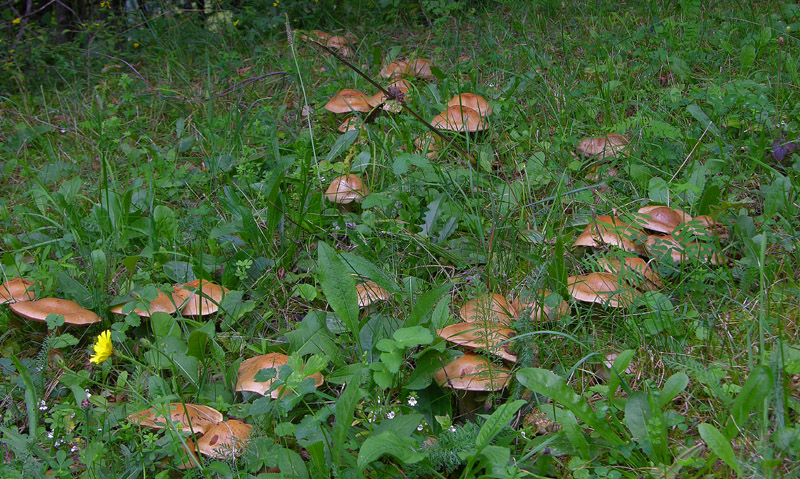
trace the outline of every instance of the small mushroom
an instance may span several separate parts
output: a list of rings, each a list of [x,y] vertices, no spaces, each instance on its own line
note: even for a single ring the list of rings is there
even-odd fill
[[[667,206],[658,206],[652,205],[640,208],[635,216],[637,225],[649,230],[667,234],[671,233],[680,225],[692,220],[691,216],[676,208],[671,209]]]
[[[610,133],[603,137],[586,138],[580,141],[577,147],[577,153],[582,156],[587,157],[596,157],[599,159],[603,159],[611,157],[615,158],[627,153],[629,142],[625,137],[616,133]]]
[[[208,430],[197,440],[197,449],[202,454],[217,459],[231,459],[240,455],[243,451],[249,441],[249,437],[252,431],[253,426],[234,419],[221,422]]]
[[[18,302],[31,301],[36,299],[36,289],[42,286],[40,283],[21,278],[18,277],[5,282],[0,287],[0,304],[14,303]]]
[[[335,35],[328,38],[326,42],[326,46],[331,49],[336,51],[340,54],[345,57],[349,57],[352,53],[350,46],[350,40],[344,36]]]
[[[373,282],[367,282],[356,285],[356,289],[358,297],[358,306],[362,308],[370,306],[373,302],[389,300],[391,296],[389,292],[375,283]]]
[[[601,215],[592,218],[585,228],[575,241],[574,246],[583,246],[595,248],[599,247],[603,244],[616,246],[626,251],[642,254],[645,253],[642,245],[634,241],[638,238],[644,237],[644,232],[617,218],[612,216]]]
[[[503,365],[494,365],[482,356],[472,353],[465,353],[464,355],[446,365],[434,374],[434,380],[441,386],[459,390],[472,391],[498,391],[503,389],[511,378],[510,370]]]
[[[47,317],[51,314],[56,314],[63,317],[65,324],[82,326],[100,322],[101,318],[93,312],[80,306],[76,303],[70,300],[54,298],[44,298],[39,300],[20,302],[10,304],[10,308],[18,315],[27,319],[35,321],[45,322]]]
[[[598,263],[605,271],[625,280],[636,288],[644,290],[654,291],[663,287],[663,281],[648,263],[638,257],[624,257],[622,261],[617,258],[605,256],[598,259]]]
[[[700,242],[694,241],[685,243],[681,241],[673,235],[648,235],[645,246],[647,254],[651,256],[666,256],[668,253],[673,263],[681,263],[689,259],[698,260],[704,262],[709,262],[713,265],[718,265],[724,263],[724,257],[715,252],[711,251],[711,248]]]
[[[417,152],[421,153],[426,152],[426,157],[432,160],[437,158],[440,150],[443,148],[443,143],[440,137],[429,132],[427,132],[414,140],[415,147],[417,148]]]
[[[486,122],[477,111],[471,108],[455,105],[457,106],[451,106],[431,120],[431,125],[437,129],[461,132],[465,131],[470,132],[475,132],[483,130],[487,127]]]
[[[608,273],[591,273],[586,275],[571,276],[567,278],[568,291],[572,297],[579,301],[593,303],[597,303],[613,307],[626,307],[630,306],[635,298],[642,294],[620,283],[615,275]]]
[[[327,110],[335,114],[355,112],[370,112],[372,108],[368,101],[370,97],[361,91],[353,89],[343,89],[328,101],[324,107]]]
[[[358,176],[351,174],[338,177],[333,180],[325,193],[325,197],[333,203],[345,205],[353,202],[358,203],[362,202],[363,197],[370,193],[369,191]]]
[[[491,115],[492,111],[492,107],[486,99],[479,95],[471,93],[464,93],[454,96],[447,104],[448,107],[455,106],[461,106],[470,108],[478,112],[480,116],[485,117]]]
[[[476,323],[481,322],[496,322],[507,326],[511,324],[512,319],[516,317],[517,313],[512,304],[508,302],[504,296],[495,293],[476,298],[466,302],[460,310],[459,315],[462,320],[466,322]]]
[[[409,99],[408,98],[407,94],[411,87],[410,83],[405,80],[400,79],[395,81],[386,87],[387,90],[392,89],[398,90],[405,95],[405,100]],[[372,107],[376,107],[380,105],[385,103],[388,99],[385,93],[381,92],[378,92],[367,100]],[[384,110],[388,110],[388,108],[384,107]]]
[[[426,80],[432,80],[435,78],[431,70],[432,62],[428,59],[413,59],[406,62],[405,73],[406,75],[415,77]]]
[[[384,78],[391,79],[397,79],[402,78],[405,74],[407,66],[407,63],[403,61],[393,61],[386,65],[380,72],[380,76]]]
[[[181,312],[182,316],[204,316],[212,314],[219,310],[219,306],[225,294],[229,292],[228,289],[206,280],[197,279],[188,283],[181,285],[190,293]]]
[[[270,389],[275,378],[272,378],[265,381],[256,381],[255,378],[258,372],[263,369],[275,369],[277,374],[277,370],[288,362],[288,356],[280,353],[270,353],[250,358],[242,362],[239,368],[237,383],[235,389],[237,391],[244,391],[255,392],[265,396]],[[270,392],[270,396],[274,399],[280,398],[289,392],[282,386]],[[323,384],[324,378],[320,373],[315,373],[309,376],[314,379],[315,385],[317,387]]]
[[[517,315],[526,310],[530,310],[530,318],[534,323],[538,323],[546,319],[551,321],[555,321],[569,313],[569,306],[567,302],[560,298],[557,306],[552,307],[545,305],[545,299],[556,293],[541,289],[536,300],[522,300],[518,297],[512,301],[511,306]]]
[[[187,403],[170,403],[167,407],[168,419],[164,416],[162,408],[150,408],[127,416],[128,421],[137,425],[154,429],[166,428],[168,420],[173,423],[176,429],[184,433],[205,433],[223,420],[223,415],[215,409],[207,406]]]
[[[484,350],[501,358],[513,362],[517,362],[517,355],[513,353],[509,343],[503,343],[516,335],[515,331],[501,326],[497,323],[482,322],[478,323],[471,323],[463,322],[449,325],[436,331],[438,335],[447,341],[466,348]]]
[[[149,318],[153,312],[163,312],[170,315],[175,313],[178,307],[180,307],[192,293],[187,290],[177,286],[173,286],[173,291],[169,296],[162,291],[158,291],[158,296],[150,302],[147,310],[143,310],[137,307],[132,311],[141,317],[145,318]],[[122,303],[112,307],[110,310],[111,313],[124,316],[123,309],[126,303]]]

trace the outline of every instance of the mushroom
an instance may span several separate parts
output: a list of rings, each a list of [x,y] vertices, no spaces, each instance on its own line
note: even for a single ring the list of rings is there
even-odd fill
[[[682,224],[692,220],[691,216],[676,208],[671,209],[667,206],[656,206],[653,205],[640,208],[635,216],[637,225],[652,231],[669,234]]]
[[[406,62],[405,73],[406,75],[428,80],[432,80],[435,78],[431,70],[432,62],[428,59],[413,59]]]
[[[625,307],[630,306],[635,298],[642,294],[626,286],[620,284],[616,275],[609,273],[591,273],[586,275],[571,276],[567,278],[568,292],[578,301],[593,303],[598,303],[612,307]]]
[[[468,352],[459,358],[449,363],[434,374],[434,380],[441,386],[459,390],[472,391],[498,391],[504,388],[511,377],[510,370],[504,366],[491,364],[487,359],[480,355]]]
[[[403,61],[392,61],[380,70],[380,76],[384,78],[393,79],[402,78],[406,71],[407,63]]]
[[[585,157],[596,157],[601,160],[610,157],[615,158],[627,153],[629,142],[625,137],[616,133],[610,133],[603,137],[586,138],[580,141],[576,149],[578,154]]]
[[[179,456],[175,459],[186,460],[175,467],[180,470],[195,468],[200,461],[197,455],[197,447],[193,440],[187,438],[180,446]]]
[[[164,415],[164,409],[154,407],[127,416],[128,421],[137,425],[154,429],[167,428],[167,420],[171,421],[177,430],[183,433],[205,433],[223,420],[223,415],[215,409],[207,406],[188,403],[171,403],[167,405],[168,420]]]
[[[504,296],[495,293],[476,298],[466,302],[460,310],[459,315],[463,321],[472,323],[489,321],[499,323],[508,326],[517,313],[512,304],[508,302]]]
[[[511,351],[509,343],[503,343],[516,335],[514,330],[503,327],[496,323],[483,322],[479,323],[471,323],[463,322],[449,325],[436,331],[438,335],[447,341],[466,348],[484,350],[501,358],[513,362],[517,362],[517,356]]]
[[[400,79],[395,81],[386,87],[387,91],[390,89],[394,89],[398,90],[405,95],[409,91],[411,87],[410,83],[405,80]],[[376,107],[380,105],[385,103],[388,99],[385,93],[379,92],[366,100],[372,107]],[[384,106],[383,110],[391,110],[385,106]],[[405,100],[409,97],[405,96]]]
[[[687,229],[688,233],[693,235],[698,238],[702,238],[710,240],[715,236],[724,240],[729,239],[729,234],[727,228],[720,223],[714,220],[711,216],[705,215],[700,215],[687,222],[682,225]],[[677,234],[680,232],[676,231],[674,232]]]
[[[484,130],[487,126],[483,117],[474,109],[467,107],[457,105],[448,107],[445,111],[434,117],[430,122],[433,127],[443,130],[462,132],[462,131],[473,132]]]
[[[356,117],[350,116],[337,128],[339,132],[344,133],[348,131],[360,129],[359,128],[361,125],[360,121]]]
[[[463,93],[455,96],[447,103],[447,107],[456,106],[461,106],[470,108],[478,112],[483,118],[492,114],[492,108],[486,99],[479,95],[471,93]]]
[[[415,147],[419,153],[426,152],[426,157],[433,160],[437,158],[440,150],[443,148],[443,142],[439,137],[429,132],[427,132],[414,140]]]
[[[358,297],[358,307],[363,308],[369,306],[374,302],[388,300],[391,296],[389,292],[375,283],[373,282],[367,282],[356,285],[356,289]]]
[[[331,183],[325,193],[325,197],[330,201],[339,204],[345,205],[353,202],[360,203],[363,197],[370,193],[369,191],[358,176],[351,174],[336,177]]]
[[[636,288],[651,291],[657,290],[663,287],[663,282],[658,275],[649,264],[639,257],[625,257],[621,260],[617,258],[605,256],[598,259],[599,265],[607,272],[616,275],[625,280]]]
[[[541,289],[536,300],[525,301],[517,298],[511,302],[511,306],[516,315],[526,310],[530,310],[529,318],[535,323],[539,323],[545,318],[550,321],[554,321],[569,313],[569,306],[567,302],[562,299],[559,299],[558,305],[553,307],[545,305],[547,298],[556,293]]]
[[[0,287],[0,304],[12,303],[28,301],[36,300],[36,289],[41,287],[41,283],[32,281],[18,277],[5,282]]]
[[[265,381],[256,381],[255,378],[258,372],[263,369],[275,369],[277,374],[277,370],[288,362],[288,356],[280,353],[270,353],[250,358],[242,362],[238,371],[238,377],[235,391],[244,391],[255,392],[262,395],[266,395],[275,379],[274,377]],[[270,393],[270,397],[276,399],[285,395],[289,392],[283,385]],[[321,386],[325,378],[319,373],[315,373],[309,376],[313,378],[316,387]]]
[[[344,36],[335,35],[328,38],[326,42],[326,46],[331,49],[336,51],[343,56],[348,57],[350,56],[352,52],[350,48],[350,40]]]
[[[327,102],[324,108],[329,111],[336,114],[354,112],[354,111],[363,112],[370,112],[372,108],[368,101],[370,97],[361,91],[353,89],[344,89],[339,92]]]
[[[18,315],[27,319],[35,321],[45,322],[47,317],[51,314],[56,314],[63,317],[65,324],[74,325],[86,325],[100,322],[101,318],[93,312],[80,306],[76,303],[70,300],[54,298],[45,298],[39,300],[20,302],[10,304],[10,308]]]
[[[189,295],[181,312],[182,316],[204,316],[212,314],[219,310],[219,306],[225,294],[229,292],[228,289],[206,280],[197,279],[182,285],[189,291]]]
[[[217,424],[205,432],[197,441],[197,448],[200,453],[216,459],[231,459],[240,455],[243,451],[249,441],[249,437],[252,430],[253,426],[234,419],[231,419]]]
[[[651,256],[666,256],[668,253],[673,263],[681,263],[688,259],[698,260],[704,262],[709,262],[713,265],[718,265],[724,263],[724,257],[716,252],[711,251],[711,249],[700,242],[694,241],[684,243],[673,235],[648,235],[645,246],[647,253]]]
[[[615,217],[611,216],[602,215],[592,218],[592,219],[575,241],[574,246],[584,246],[596,248],[604,244],[613,245],[621,248],[626,251],[643,254],[644,250],[641,244],[637,244],[634,240],[644,236],[644,232]]]
[[[163,312],[167,314],[174,314],[179,306],[183,305],[184,301],[192,295],[191,292],[178,286],[174,286],[173,291],[169,296],[160,290],[157,297],[149,303],[148,309],[144,310],[137,307],[132,311],[141,317],[145,318],[149,318],[153,312]],[[123,309],[127,302],[113,306],[110,310],[111,313],[124,316]]]

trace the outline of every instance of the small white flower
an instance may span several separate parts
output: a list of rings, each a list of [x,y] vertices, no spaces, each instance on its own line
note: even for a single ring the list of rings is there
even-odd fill
[[[454,433],[455,431],[456,433],[456,429],[455,426],[452,425],[449,427],[449,431]]]
[[[417,401],[416,397],[412,396],[408,398],[408,405],[411,407],[413,407],[417,405]]]
[[[417,428],[418,431],[422,431],[424,428],[424,424],[419,424]]]
[[[59,439],[55,441],[54,446],[54,447],[58,448],[62,443],[63,445],[63,440]]]
[[[386,418],[390,420],[395,418],[395,413],[392,411],[390,411],[390,412],[386,414]]]
[[[54,431],[50,430],[52,431],[48,431],[47,434],[48,439],[52,439],[54,436]]]
[[[526,433],[523,431],[520,432],[520,433],[522,437],[522,438],[527,439]]]
[[[48,408],[47,404],[46,404],[45,400],[41,400],[41,401],[38,408],[41,411],[46,411]]]
[[[89,399],[93,396],[92,395],[89,390],[90,389],[85,389],[86,398]]]
[[[71,453],[76,453],[78,451],[78,447],[77,445],[73,445],[70,450]]]

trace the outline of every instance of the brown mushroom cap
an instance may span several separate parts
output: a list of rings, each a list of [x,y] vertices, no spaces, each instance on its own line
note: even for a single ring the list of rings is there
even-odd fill
[[[349,116],[351,117],[346,118],[343,123],[339,125],[338,130],[342,133],[353,130],[357,130],[361,126],[361,122],[354,116]]]
[[[421,153],[424,152],[427,145],[427,152],[426,157],[429,159],[436,159],[440,150],[443,148],[443,143],[440,137],[429,132],[427,132],[414,140],[415,147],[417,148],[417,152]]]
[[[435,78],[431,70],[432,62],[428,59],[414,59],[406,62],[405,75],[411,76],[427,80],[431,80]]]
[[[31,301],[36,299],[35,289],[41,286],[39,282],[32,281],[19,277],[10,280],[0,285],[0,304],[13,303],[18,302]]]
[[[368,112],[373,110],[368,101],[370,97],[361,91],[353,89],[343,89],[327,102],[324,108],[329,111],[336,114],[354,112],[354,111],[363,112]]]
[[[358,296],[358,303],[359,307],[364,307],[368,306],[374,302],[388,300],[391,296],[389,292],[375,283],[373,282],[366,282],[356,285],[356,289]]]
[[[511,377],[510,370],[503,366],[492,365],[485,357],[472,353],[465,353],[463,356],[449,363],[434,374],[434,380],[441,386],[459,390],[476,391],[497,391],[503,389]]]
[[[201,454],[218,459],[231,459],[241,454],[249,441],[249,437],[252,430],[253,426],[234,419],[221,422],[208,430],[197,440],[197,448]]]
[[[577,147],[577,153],[582,156],[587,157],[597,157],[600,159],[611,157],[618,157],[627,154],[627,149],[629,142],[625,137],[616,133],[610,133],[603,137],[586,138],[580,141]]]
[[[205,433],[214,426],[223,421],[223,415],[215,409],[207,406],[187,403],[169,403],[168,408],[169,420],[175,425],[176,429],[184,433]],[[160,429],[167,427],[167,420],[164,416],[162,408],[150,408],[127,416],[129,422],[145,427]]]
[[[238,371],[238,378],[235,390],[255,392],[262,395],[266,395],[275,379],[275,378],[270,379],[261,382],[255,381],[255,377],[258,372],[263,369],[275,369],[277,375],[277,370],[282,366],[287,364],[289,358],[287,355],[279,353],[270,353],[250,358],[242,362]],[[272,398],[276,399],[290,392],[282,386],[269,393]],[[309,376],[313,378],[316,388],[323,384],[324,378],[320,373],[315,373]]]
[[[596,248],[604,244],[613,245],[621,248],[626,251],[642,254],[645,253],[642,245],[635,242],[636,238],[644,237],[644,233],[640,230],[617,218],[610,216],[603,215],[592,218],[585,228],[575,241],[574,246],[584,246]]]
[[[230,291],[228,289],[206,280],[197,279],[188,283],[182,285],[190,294],[181,312],[182,316],[203,316],[213,314],[219,310],[219,306],[225,294]]]
[[[724,240],[729,239],[729,233],[726,227],[720,223],[716,221],[709,215],[700,215],[685,223],[681,226],[686,228],[686,232],[698,238],[709,240],[713,239],[715,236]],[[676,231],[680,228],[676,228],[675,234],[683,234],[683,231]]]
[[[448,107],[453,106],[460,106],[468,107],[478,112],[481,116],[485,117],[491,115],[492,111],[492,107],[486,99],[479,95],[471,93],[464,93],[454,96],[447,104]]]
[[[638,257],[624,257],[622,262],[620,259],[606,256],[598,259],[598,263],[605,271],[625,280],[632,285],[637,288],[651,291],[660,289],[663,285],[663,281],[648,263]]]
[[[20,316],[30,320],[44,322],[49,315],[54,313],[63,317],[65,324],[74,325],[86,325],[100,322],[101,318],[93,312],[80,306],[71,300],[52,298],[45,298],[40,300],[12,303],[10,309]]]
[[[322,42],[322,43],[326,43],[328,39],[333,36],[329,33],[316,29],[311,31],[306,35],[301,35],[301,38],[306,39],[310,39]]]
[[[608,273],[591,273],[586,275],[572,276],[567,278],[568,289],[570,294],[578,301],[597,303],[613,307],[626,307],[632,304],[633,300],[642,294],[621,283],[615,275]]]
[[[401,79],[395,81],[386,87],[386,89],[393,88],[398,90],[405,94],[409,91],[411,87],[410,83],[405,80]],[[388,98],[383,92],[378,92],[367,100],[369,104],[373,107],[377,107],[377,106],[386,102]],[[406,100],[408,100],[408,96],[405,96]]]
[[[672,209],[666,206],[660,206],[653,205],[640,208],[636,217],[636,224],[648,230],[669,234],[680,225],[692,220],[691,216],[676,208]]]
[[[471,108],[455,105],[457,106],[451,106],[431,120],[431,125],[440,130],[477,132],[486,129],[486,123],[484,119],[477,111]]]
[[[350,40],[343,36],[334,35],[336,36],[330,36],[326,41],[326,46],[331,49],[336,51],[342,55],[346,57],[350,56],[352,52],[350,48]]]
[[[173,286],[173,292],[169,295],[159,290],[157,298],[150,302],[148,310],[143,310],[137,307],[133,311],[141,317],[148,318],[155,312],[163,312],[167,314],[174,314],[177,310],[192,293],[189,291],[178,286]],[[125,315],[122,311],[126,303],[122,303],[112,307],[109,311],[114,314]]]
[[[681,263],[689,259],[697,260],[715,265],[721,264],[725,261],[723,256],[711,250],[711,248],[698,241],[692,241],[687,243],[683,243],[672,235],[648,235],[645,247],[649,256],[662,256],[668,253],[674,263]]]
[[[384,78],[400,78],[406,74],[407,63],[403,61],[393,61],[386,65],[380,72],[380,76]]]
[[[325,193],[325,197],[330,201],[339,204],[348,204],[353,202],[360,203],[363,197],[367,195],[369,191],[358,176],[351,174],[334,178]]]
[[[511,329],[502,327],[497,323],[482,322],[474,323],[463,322],[449,325],[441,329],[437,330],[437,334],[444,339],[457,345],[472,349],[479,349],[488,351],[490,353],[512,362],[517,362],[517,357],[511,350],[510,343],[500,344],[515,336],[515,331]]]
[[[554,307],[547,306],[544,299],[555,293],[542,289],[535,301],[524,301],[517,298],[512,301],[511,306],[518,316],[524,310],[530,310],[530,318],[533,322],[537,323],[541,321],[545,318],[548,320],[554,321],[569,313],[569,306],[567,302],[560,298],[558,305]]]
[[[486,322],[484,321],[497,322],[506,325],[510,325],[512,319],[516,317],[517,313],[512,304],[508,302],[504,296],[495,293],[476,298],[466,302],[460,310],[459,315],[462,320],[466,322]]]
[[[181,445],[181,450],[176,460],[186,460],[175,467],[180,470],[190,469],[196,467],[199,462],[199,458],[197,455],[197,447],[193,440],[186,438],[184,444]]]

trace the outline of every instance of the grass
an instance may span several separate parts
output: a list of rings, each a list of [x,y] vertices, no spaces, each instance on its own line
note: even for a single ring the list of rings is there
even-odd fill
[[[798,131],[797,6],[770,2],[635,2],[624,7],[606,2],[507,2],[497,6],[424,1],[404,9],[368,3],[266,6],[245,4],[217,29],[206,28],[197,15],[157,11],[152,18],[120,19],[117,29],[88,25],[73,44],[53,45],[44,27],[28,24],[23,42],[14,42],[18,26],[4,32],[0,89],[0,235],[3,281],[18,276],[41,282],[39,296],[71,299],[101,315],[102,323],[84,328],[27,322],[0,305],[3,477],[218,477],[712,477],[790,477],[797,474],[799,352],[797,158],[774,158],[774,140],[794,141]],[[565,277],[596,271],[598,253],[571,246],[594,215],[627,215],[648,204],[668,204],[694,216],[710,214],[731,233],[703,243],[727,259],[722,265],[658,258],[652,263],[666,284],[622,310],[580,303],[566,295]],[[321,108],[342,87],[375,91],[364,79],[304,41],[287,42],[283,9],[294,27],[356,34],[353,62],[374,77],[390,59],[431,58],[441,73],[433,82],[413,81],[407,104],[429,120],[458,92],[478,92],[493,104],[489,131],[452,140],[472,156],[468,160],[450,146],[433,161],[416,152],[414,142],[427,129],[407,113],[381,115],[363,131],[344,137],[335,129],[342,120]],[[435,330],[457,320],[462,304],[485,293],[550,301],[563,292],[570,313],[554,322],[515,321],[513,347],[520,355],[507,388],[493,393],[456,393],[431,382],[433,373],[462,351],[436,337]],[[125,420],[131,413],[176,402],[204,404],[254,427],[248,446],[236,460],[201,457],[195,469],[178,471],[187,437],[172,427],[150,431]],[[217,314],[207,317],[112,315],[110,305],[152,298],[197,277],[228,287]],[[272,376],[298,393],[279,399],[234,391],[240,361],[269,351],[286,353],[293,359]],[[359,206],[337,207],[322,196],[332,178],[350,172],[362,177],[371,192]],[[614,132],[628,136],[629,155],[602,161],[575,154],[579,140]],[[359,311],[354,284],[369,279],[392,293],[392,299]],[[88,363],[97,336],[110,329],[115,355],[97,366]],[[304,380],[299,367],[321,371],[327,381],[317,389]],[[586,174],[595,165],[619,171],[596,177]],[[541,287],[558,293],[550,299],[538,297]]]

